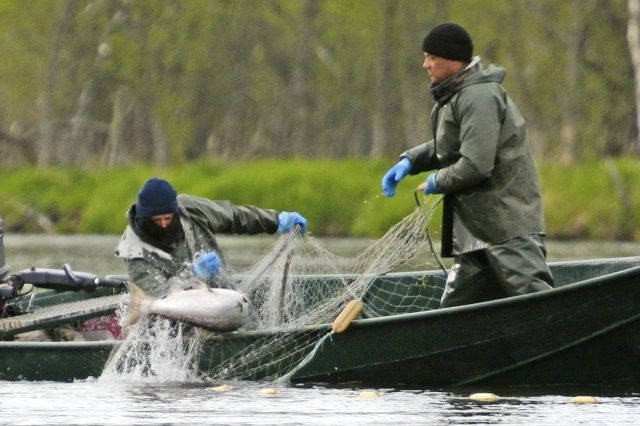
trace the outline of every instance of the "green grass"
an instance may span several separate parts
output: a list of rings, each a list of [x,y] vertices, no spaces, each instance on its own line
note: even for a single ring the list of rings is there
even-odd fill
[[[168,179],[178,191],[209,198],[229,200],[237,204],[252,204],[260,207],[300,212],[308,219],[310,233],[320,236],[355,236],[378,237],[412,210],[415,205],[413,190],[427,175],[409,176],[399,185],[397,195],[390,199],[382,196],[380,188],[381,177],[394,160],[346,159],[342,160],[300,159],[267,159],[239,164],[229,164],[200,162],[163,169],[141,166],[119,169],[84,170],[65,168],[56,169],[28,167],[0,171],[4,201],[0,205],[0,215],[4,218],[7,230],[15,232],[43,232],[42,218],[48,218],[56,233],[94,233],[119,234],[126,224],[125,213],[143,183],[153,175]],[[570,167],[546,164],[540,167],[547,231],[551,238],[591,238],[640,240],[640,190],[640,159],[621,158],[616,160],[594,161]],[[433,235],[439,235],[441,209],[437,209],[432,222]]]
[[[541,175],[543,186],[544,208],[548,234],[555,238],[584,238],[640,240],[640,234],[640,199],[638,195],[638,184],[640,180],[640,162],[636,159],[622,158],[622,159],[603,161],[593,161],[573,167],[547,166],[542,168]],[[621,178],[621,184],[616,184],[614,176],[618,172]],[[626,196],[631,202],[631,206],[627,205],[622,201]]]

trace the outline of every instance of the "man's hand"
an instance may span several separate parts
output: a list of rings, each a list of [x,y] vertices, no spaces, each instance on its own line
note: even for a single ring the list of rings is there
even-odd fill
[[[303,216],[296,212],[281,212],[279,215],[279,221],[278,225],[277,232],[282,233],[290,232],[296,225],[300,227],[300,231],[303,235],[306,231],[307,227],[307,220]]]
[[[387,197],[393,197],[395,194],[395,190],[397,183],[401,180],[408,174],[412,167],[411,161],[407,158],[404,158],[395,165],[387,171],[382,180],[382,189],[384,193]]]
[[[196,275],[200,278],[204,280],[216,277],[218,275],[221,265],[221,261],[218,254],[214,251],[199,255],[195,260],[193,264],[193,269]]]
[[[437,173],[431,173],[427,178],[424,188],[424,192],[426,195],[433,194],[438,194],[442,193],[442,192],[438,186],[436,179]]]

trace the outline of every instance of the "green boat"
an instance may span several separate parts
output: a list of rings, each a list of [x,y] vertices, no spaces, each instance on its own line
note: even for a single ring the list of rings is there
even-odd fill
[[[640,389],[640,289],[640,257],[552,263],[551,267],[558,287],[549,291],[464,306],[357,321],[344,333],[325,337],[316,346],[312,355],[294,369],[290,377],[291,382],[360,383],[370,385],[448,387],[487,385],[497,386],[602,385]]]
[[[235,378],[253,380],[283,377],[294,383],[358,384],[364,386],[381,386],[435,388],[480,385],[620,385],[640,389],[640,273],[640,257],[550,262],[557,288],[545,292],[444,309],[435,309],[446,277],[442,271],[407,272],[387,274],[376,279],[362,298],[368,312],[376,311],[375,304],[389,303],[399,307],[394,315],[357,319],[342,333],[332,332],[329,323],[271,331],[239,331],[223,334],[207,333],[196,356],[198,373],[213,379],[226,378],[219,372],[228,370],[229,360],[244,360],[242,371]],[[0,379],[70,381],[100,375],[111,353],[123,343],[116,341],[76,342],[35,342],[1,341],[0,346]],[[346,279],[345,276],[297,276],[297,285],[329,289]],[[70,292],[53,292],[49,298],[62,298],[91,293],[83,289]],[[117,296],[119,292],[107,286],[98,290],[109,294],[92,293],[96,300]],[[425,303],[401,307],[408,293]],[[246,357],[250,349],[278,343],[254,354],[258,357]],[[98,313],[113,312],[113,306]]]

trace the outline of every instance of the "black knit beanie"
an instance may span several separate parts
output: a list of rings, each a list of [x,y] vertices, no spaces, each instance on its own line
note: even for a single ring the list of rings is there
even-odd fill
[[[177,198],[177,194],[173,187],[165,180],[155,177],[146,182],[138,194],[137,200],[135,205],[136,209],[136,217],[148,217],[161,214],[174,213],[178,213]]]
[[[423,42],[423,51],[432,55],[451,60],[465,62],[470,62],[473,54],[473,46],[471,38],[468,32],[462,27],[454,23],[444,23],[435,27],[428,33]]]

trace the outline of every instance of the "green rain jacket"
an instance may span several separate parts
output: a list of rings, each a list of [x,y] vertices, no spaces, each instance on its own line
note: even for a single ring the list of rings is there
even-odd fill
[[[230,234],[244,234],[275,233],[278,226],[278,214],[275,210],[263,209],[251,206],[237,206],[227,201],[215,201],[184,194],[179,194],[178,199],[179,216],[185,237],[172,254],[166,252],[141,240],[132,227],[135,205],[130,208],[127,214],[129,223],[115,251],[115,255],[124,259],[130,279],[143,290],[155,296],[164,296],[170,287],[172,279],[176,279],[182,271],[190,271],[191,264],[197,254],[214,251],[223,257],[216,241],[215,234],[219,233]]]
[[[443,256],[452,256],[481,249],[520,236],[545,233],[539,181],[528,142],[524,119],[509,96],[501,85],[506,73],[502,67],[491,65],[485,68],[476,56],[469,66],[446,82],[445,88],[435,95],[437,99],[430,116],[433,132],[433,139],[401,154],[412,161],[411,175],[437,168],[436,183],[444,198],[441,251]]]

